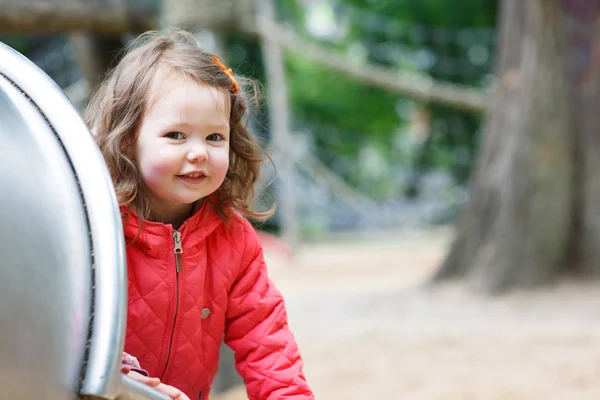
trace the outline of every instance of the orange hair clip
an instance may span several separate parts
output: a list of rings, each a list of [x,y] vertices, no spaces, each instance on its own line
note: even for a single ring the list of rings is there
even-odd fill
[[[238,93],[239,89],[238,83],[234,77],[234,73],[233,73],[232,69],[228,68],[223,64],[221,63],[217,57],[213,55],[212,58],[215,63],[223,70],[223,72],[229,76],[233,84],[233,88],[235,93]]]

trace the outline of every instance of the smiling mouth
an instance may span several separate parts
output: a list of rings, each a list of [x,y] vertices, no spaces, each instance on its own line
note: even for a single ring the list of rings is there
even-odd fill
[[[206,177],[204,174],[200,173],[193,173],[195,174],[178,175],[176,176],[185,182],[194,184],[201,183]]]
[[[193,178],[197,178],[204,177],[204,174],[199,172],[195,173],[191,173],[182,175],[179,175],[183,177]]]

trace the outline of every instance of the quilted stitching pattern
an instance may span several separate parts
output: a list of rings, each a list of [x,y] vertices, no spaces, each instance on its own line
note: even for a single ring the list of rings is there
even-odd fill
[[[177,277],[172,241],[172,227],[152,222],[143,224],[143,233],[127,249],[129,299],[125,351],[138,358],[142,367],[152,376],[161,376],[168,358],[168,366],[162,380],[182,390],[193,400],[203,391],[203,399],[207,399],[209,390],[218,366],[219,348],[224,337],[227,344],[235,351],[237,369],[244,379],[250,399],[314,399],[302,371],[302,361],[294,338],[288,327],[284,301],[268,277],[260,243],[252,226],[237,213],[231,223],[224,224],[210,207],[205,206],[180,228],[183,249],[182,270]],[[125,234],[128,240],[137,236],[137,215],[128,210],[129,217],[125,220]],[[202,320],[201,313],[204,307],[210,308],[210,316]]]

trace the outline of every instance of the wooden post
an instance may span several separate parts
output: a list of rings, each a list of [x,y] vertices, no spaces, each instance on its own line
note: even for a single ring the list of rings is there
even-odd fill
[[[289,106],[282,51],[280,46],[267,35],[262,35],[262,43],[263,60],[266,73],[266,81],[270,126],[275,159],[279,178],[276,182],[276,196],[280,220],[281,238],[293,248],[298,246],[298,223],[296,205],[294,194],[294,170],[293,153],[288,150],[292,144],[290,128]],[[271,0],[257,0],[257,15],[275,22],[275,11]],[[257,23],[257,29],[261,29],[261,25]]]
[[[117,53],[122,49],[123,44],[120,38],[99,36],[92,33],[84,33],[78,32],[69,34],[68,38],[77,63],[88,84],[88,89],[90,93],[100,84],[107,71],[117,63]]]

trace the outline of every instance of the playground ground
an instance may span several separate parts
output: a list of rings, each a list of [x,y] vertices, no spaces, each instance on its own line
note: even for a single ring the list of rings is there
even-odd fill
[[[286,297],[290,321],[305,360],[305,372],[318,400],[373,399],[517,400],[522,399],[600,399],[600,284],[565,282],[553,287],[489,298],[478,295],[455,283],[432,288],[422,286],[443,258],[450,238],[450,230],[439,229],[431,231],[413,231],[378,237],[337,239],[304,245],[293,259],[268,249],[267,256],[272,277]],[[243,386],[212,396],[210,400],[241,400],[247,398]]]

